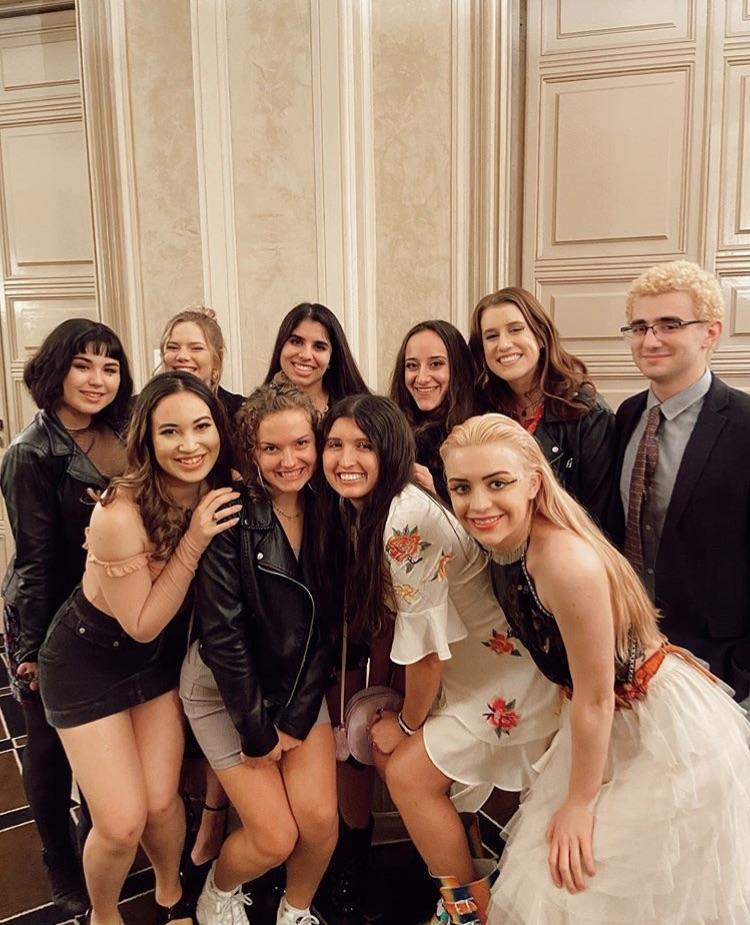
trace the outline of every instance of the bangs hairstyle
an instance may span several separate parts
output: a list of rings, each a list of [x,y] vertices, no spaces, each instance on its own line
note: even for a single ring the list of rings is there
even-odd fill
[[[635,300],[642,296],[658,295],[675,291],[686,291],[692,298],[698,320],[709,322],[717,320],[723,320],[725,311],[723,297],[719,283],[716,277],[696,264],[688,261],[681,260],[654,266],[642,273],[631,285],[626,298],[626,315],[628,322],[632,321]]]
[[[127,357],[119,337],[105,324],[83,318],[75,318],[64,321],[53,329],[24,367],[23,379],[37,407],[49,413],[55,411],[63,395],[63,382],[70,370],[72,362],[76,355],[90,351],[118,362],[120,369],[120,384],[113,401],[91,417],[97,421],[103,421],[116,428],[126,422],[133,389],[133,384]]]
[[[135,401],[127,441],[127,466],[123,477],[114,478],[100,500],[103,506],[112,502],[120,488],[129,489],[138,508],[148,536],[155,546],[154,559],[167,559],[172,554],[189,523],[190,513],[187,509],[177,506],[170,498],[162,469],[156,459],[152,431],[152,421],[154,410],[163,399],[174,394],[188,392],[195,394],[207,404],[220,438],[220,449],[218,458],[208,477],[210,488],[231,485],[230,472],[232,453],[226,412],[214,393],[194,374],[184,371],[169,371],[155,376],[145,386]]]
[[[225,341],[214,309],[203,305],[194,305],[184,309],[169,319],[164,329],[159,346],[161,356],[163,361],[167,345],[172,335],[174,327],[181,323],[192,323],[197,325],[201,330],[212,356],[211,388],[216,391],[221,380],[225,350]]]
[[[310,424],[314,440],[316,432],[317,412],[309,397],[282,373],[278,373],[270,384],[261,386],[255,389],[244,402],[235,416],[237,457],[240,472],[252,498],[259,500],[267,499],[268,494],[261,482],[255,458],[258,442],[258,429],[263,420],[270,415],[289,410],[299,410],[303,412]]]
[[[350,554],[343,559],[349,562],[345,572],[346,590],[346,617],[352,638],[365,641],[384,634],[390,614],[388,606],[393,596],[383,550],[383,534],[391,503],[412,479],[415,457],[415,445],[413,433],[403,413],[391,399],[367,394],[348,397],[336,403],[324,418],[322,432],[323,452],[335,421],[343,418],[351,419],[365,435],[378,459],[378,478],[372,490],[365,498],[358,518],[352,504],[339,501],[333,489],[325,493],[330,506],[321,519],[323,547],[335,558],[324,557],[324,561],[341,561],[341,547],[333,549],[329,542],[334,532],[329,527],[338,520],[343,530],[337,539]],[[341,511],[341,518],[336,517],[336,507]],[[351,536],[356,536],[354,543],[349,542]]]
[[[350,395],[370,393],[352,354],[342,327],[334,313],[324,305],[317,303],[299,303],[283,319],[279,328],[268,371],[264,380],[264,385],[271,383],[277,373],[281,371],[280,357],[282,349],[299,324],[306,320],[317,322],[325,329],[331,348],[330,364],[323,377],[323,386],[328,395],[329,405],[340,399]]]
[[[576,397],[583,391],[589,400],[595,397],[596,389],[583,362],[563,349],[558,331],[541,304],[529,291],[516,287],[507,287],[486,296],[477,303],[471,316],[469,345],[477,368],[476,390],[482,407],[488,411],[511,410],[513,406],[513,392],[509,385],[490,371],[486,364],[481,326],[482,316],[487,308],[509,302],[518,308],[540,346],[540,354],[535,385],[541,390],[545,404],[555,416],[565,420],[576,419],[588,412],[590,404]]]
[[[455,425],[461,423],[473,414],[473,395],[475,375],[473,357],[465,339],[457,328],[448,322],[441,320],[428,320],[415,325],[407,332],[398,351],[391,379],[389,396],[403,411],[417,438],[427,431],[441,429],[443,437]],[[434,332],[444,344],[448,358],[449,374],[448,389],[440,406],[433,411],[425,413],[420,411],[405,384],[405,367],[407,346],[410,338],[424,331]]]
[[[619,662],[627,664],[629,654],[629,634],[631,627],[640,646],[644,651],[664,641],[657,627],[657,614],[636,574],[628,562],[607,540],[578,502],[561,487],[535,439],[519,424],[506,416],[498,414],[487,414],[474,417],[454,429],[441,447],[441,455],[445,463],[453,449],[498,443],[512,449],[518,455],[525,472],[538,472],[541,480],[540,488],[535,498],[530,501],[533,514],[560,528],[570,531],[592,546],[603,562],[609,582],[610,599],[614,621],[616,656]]]

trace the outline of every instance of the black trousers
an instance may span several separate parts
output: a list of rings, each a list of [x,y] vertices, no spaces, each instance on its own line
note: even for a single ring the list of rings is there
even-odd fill
[[[77,832],[78,846],[73,836],[73,822],[70,814],[72,773],[57,731],[47,723],[42,703],[38,693],[27,695],[23,705],[27,736],[22,758],[23,783],[29,805],[36,823],[44,849],[53,861],[59,859],[64,862],[78,853],[90,828],[90,822],[86,808],[82,801],[82,819]]]

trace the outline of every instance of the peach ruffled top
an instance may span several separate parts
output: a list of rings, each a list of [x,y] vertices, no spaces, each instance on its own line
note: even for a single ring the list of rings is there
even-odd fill
[[[124,631],[139,641],[146,642],[156,637],[177,612],[182,604],[197,567],[202,551],[187,534],[182,537],[169,560],[156,560],[149,550],[118,561],[105,561],[97,557],[88,547],[88,529],[84,546],[88,552],[82,586],[85,597],[96,607],[119,622]]]

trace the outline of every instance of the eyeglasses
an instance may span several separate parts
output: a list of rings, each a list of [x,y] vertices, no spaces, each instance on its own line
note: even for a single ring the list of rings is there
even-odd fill
[[[655,337],[668,336],[673,335],[689,325],[706,323],[700,320],[683,321],[679,319],[669,319],[651,324],[638,323],[626,326],[620,328],[620,331],[625,338],[630,339],[640,339],[644,338],[650,329]]]

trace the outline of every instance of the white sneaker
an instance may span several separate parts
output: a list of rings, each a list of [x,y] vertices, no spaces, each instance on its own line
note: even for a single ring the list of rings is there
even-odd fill
[[[212,866],[203,889],[199,897],[196,908],[196,919],[200,925],[250,925],[244,908],[253,904],[248,895],[243,893],[239,885],[234,891],[228,893],[217,889],[213,880],[214,866]]]
[[[282,896],[277,913],[276,925],[320,925],[319,919],[311,914],[309,909],[300,911],[291,909],[286,904],[285,897]]]

